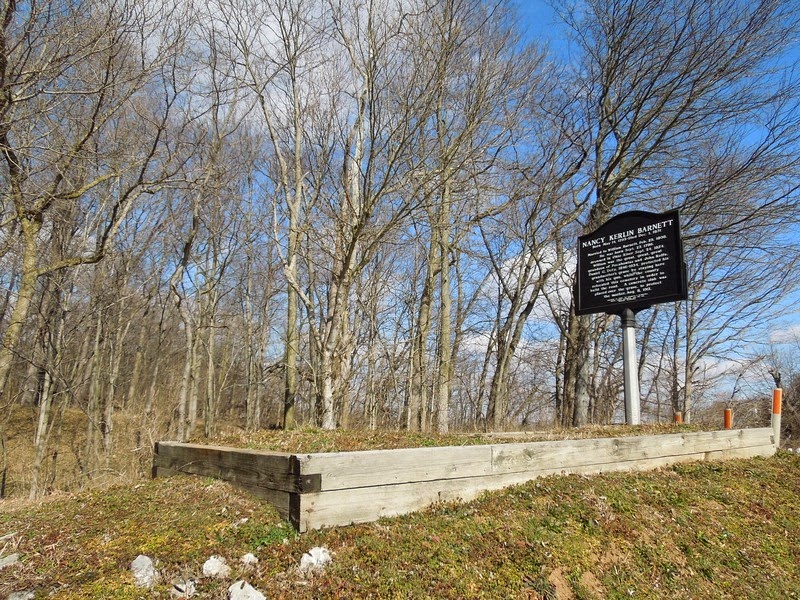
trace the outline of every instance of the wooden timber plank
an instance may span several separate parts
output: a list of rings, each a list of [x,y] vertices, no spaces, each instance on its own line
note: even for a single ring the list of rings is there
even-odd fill
[[[321,490],[325,491],[394,484],[405,482],[429,481],[525,471],[535,468],[539,469],[562,468],[576,463],[585,465],[700,453],[725,448],[748,447],[771,443],[772,428],[752,429],[644,436],[504,444],[309,454],[296,456],[303,474],[321,473]]]
[[[290,454],[262,452],[253,450],[170,442],[158,442],[154,458],[154,467],[157,474],[166,469],[179,472],[218,478],[240,485],[297,493],[319,490],[320,486],[319,476],[314,474],[302,475],[297,472],[297,463]]]
[[[282,519],[286,520],[290,520],[290,509],[291,497],[298,494],[256,486],[247,485],[236,483],[235,485],[245,490],[261,500],[265,501],[277,509]]]
[[[154,465],[152,468],[152,478],[161,477],[170,477],[182,474],[178,471],[164,467],[159,467]]]
[[[301,531],[373,521],[383,517],[397,516],[425,508],[436,502],[445,501],[470,501],[484,492],[526,482],[541,476],[561,474],[593,474],[607,472],[648,470],[671,465],[695,461],[770,456],[776,451],[773,444],[768,445],[723,449],[705,452],[590,465],[577,465],[463,478],[432,481],[404,483],[320,492],[295,496],[300,503],[297,527]]]
[[[629,461],[663,457],[687,455],[724,449],[743,448],[771,444],[772,436],[769,428],[744,430],[733,430],[652,436],[589,439],[576,441],[540,442],[525,444],[509,444],[493,446],[493,473],[513,472],[532,468],[557,468],[561,466],[583,464],[587,465]]]
[[[289,520],[290,493],[288,492],[261,487],[256,485],[249,485],[240,483],[230,482],[235,486],[241,488],[250,493],[259,499],[269,503],[276,508],[283,519]],[[185,475],[190,474],[163,467],[154,467],[153,472],[153,477],[169,477],[177,475]]]
[[[437,447],[313,454],[297,455],[302,474],[317,473],[322,476],[321,490],[347,489],[416,481],[425,481],[486,475],[492,473],[492,445],[487,445]]]

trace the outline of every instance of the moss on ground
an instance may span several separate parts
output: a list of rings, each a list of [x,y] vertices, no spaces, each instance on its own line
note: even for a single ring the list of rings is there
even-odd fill
[[[468,504],[449,503],[433,506],[427,511],[374,523],[295,535],[272,508],[224,483],[200,478],[178,477],[53,498],[33,504],[20,502],[0,504],[0,536],[14,532],[3,553],[20,552],[22,563],[0,572],[0,596],[12,590],[34,589],[41,598],[169,598],[169,580],[179,576],[199,577],[202,564],[211,554],[223,554],[234,568],[233,577],[242,577],[277,598],[619,598],[793,598],[800,594],[800,456],[780,452],[774,458],[686,464],[647,473],[547,477],[485,496]],[[155,558],[167,579],[153,594],[135,589],[128,565],[140,552]],[[333,554],[333,564],[322,574],[306,579],[295,571],[302,553],[314,546],[326,546]],[[197,598],[221,598],[233,580],[219,583],[199,578]],[[255,569],[247,572],[237,559],[251,551],[261,560]]]

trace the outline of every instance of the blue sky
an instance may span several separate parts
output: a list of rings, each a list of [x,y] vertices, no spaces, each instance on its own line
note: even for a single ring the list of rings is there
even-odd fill
[[[552,8],[543,0],[517,0],[517,8],[522,19],[525,28],[532,37],[543,37],[551,42],[557,42],[563,35],[560,29],[563,25],[558,20]]]

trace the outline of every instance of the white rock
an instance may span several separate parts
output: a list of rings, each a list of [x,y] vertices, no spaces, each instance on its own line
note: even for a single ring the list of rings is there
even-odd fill
[[[244,581],[238,581],[231,585],[228,590],[229,594],[229,600],[266,600],[265,596],[248,583]]]
[[[13,592],[8,595],[7,600],[34,600],[35,596],[35,592],[31,591],[21,591],[17,592]]]
[[[240,562],[246,566],[250,566],[254,565],[258,563],[258,559],[253,553],[248,553],[241,557]]]
[[[314,547],[301,557],[300,566],[300,571],[306,574],[309,574],[316,571],[324,570],[325,566],[331,562],[332,562],[332,558],[327,548],[323,547]]]
[[[196,592],[196,584],[194,580],[190,579],[177,579],[172,582],[172,588],[170,592],[171,596],[178,598],[191,598]]]
[[[131,569],[136,587],[151,588],[156,584],[159,577],[158,571],[156,570],[152,560],[148,557],[144,555],[139,555],[131,564]]]
[[[220,578],[224,578],[228,576],[231,570],[223,557],[212,556],[203,564],[203,574],[205,577]]]
[[[19,553],[14,553],[0,559],[0,570],[1,570],[7,567],[15,565],[19,562]]]

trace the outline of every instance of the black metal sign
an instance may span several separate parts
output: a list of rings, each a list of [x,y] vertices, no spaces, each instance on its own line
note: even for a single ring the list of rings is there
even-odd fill
[[[577,259],[576,314],[600,313],[619,314],[625,309],[639,311],[654,304],[687,299],[686,270],[679,221],[679,214],[676,210],[660,214],[641,211],[630,211],[612,218],[592,233],[579,237]]]

